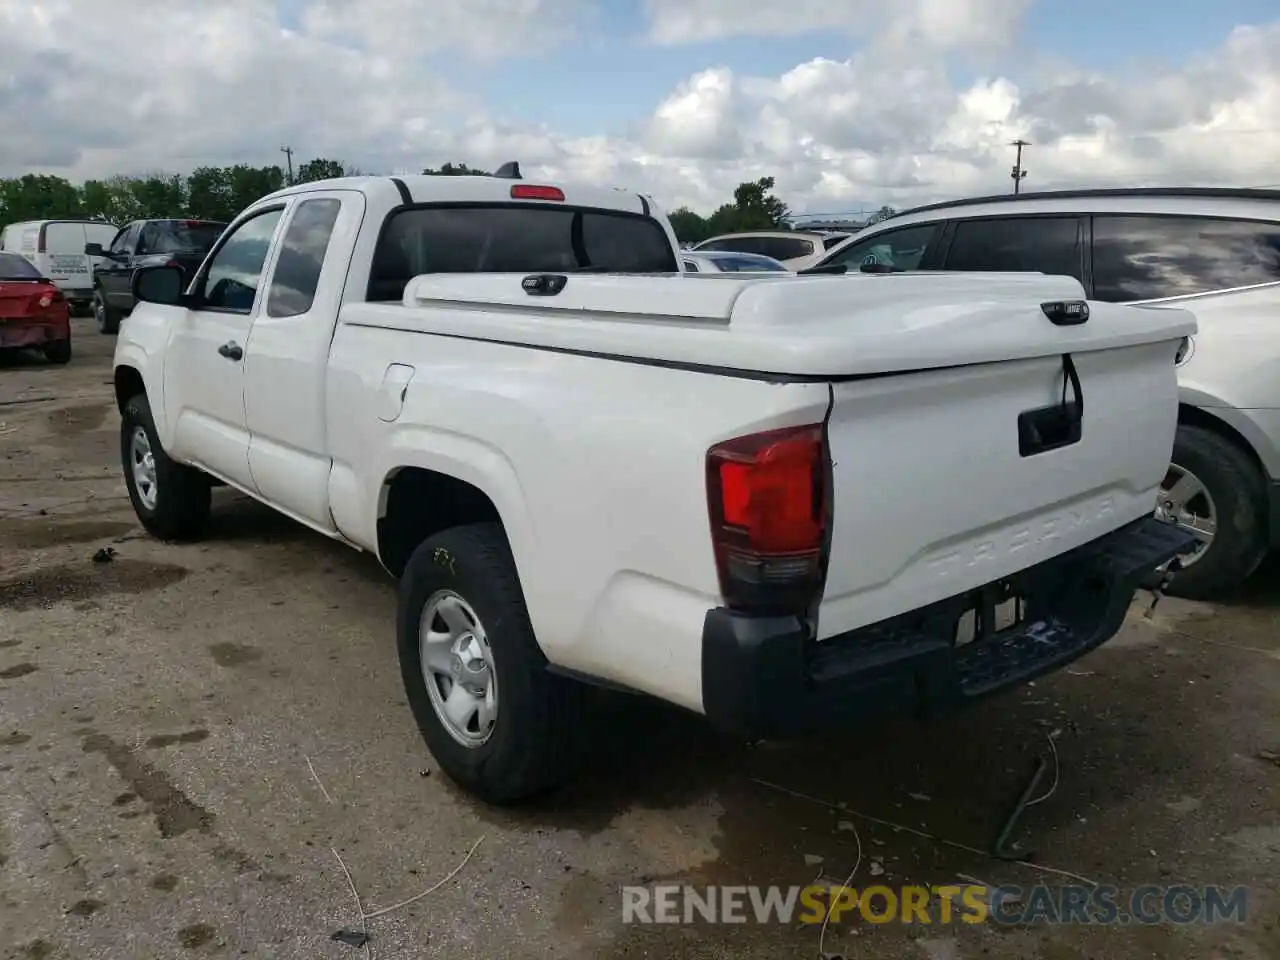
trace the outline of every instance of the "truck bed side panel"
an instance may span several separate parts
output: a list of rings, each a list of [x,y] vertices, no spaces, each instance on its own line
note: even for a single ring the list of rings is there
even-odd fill
[[[440,470],[467,480],[486,492],[504,519],[538,640],[552,663],[587,674],[601,675],[694,709],[701,708],[701,630],[706,611],[719,603],[706,500],[706,451],[715,442],[758,430],[822,420],[830,400],[827,385],[778,385],[634,363],[615,362],[530,348],[355,325],[364,311],[388,308],[347,305],[334,338],[326,404],[345,426],[334,433],[333,512],[342,531],[355,542],[375,543],[383,480],[405,465]],[[399,418],[390,424],[378,418],[382,377],[392,361],[415,368]]]

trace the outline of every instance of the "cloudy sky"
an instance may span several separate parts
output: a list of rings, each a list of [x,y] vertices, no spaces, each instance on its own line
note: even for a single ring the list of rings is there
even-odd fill
[[[411,172],[452,159],[487,168],[512,158],[543,175],[649,189],[665,204],[710,211],[742,180],[773,174],[780,194],[797,212],[838,213],[1010,189],[1011,138],[1027,138],[1028,188],[1071,185],[1280,184],[1280,3],[1273,0],[296,0],[0,0],[0,177],[36,170],[81,179],[119,173],[188,170],[200,164],[283,162],[280,145],[293,145],[296,159],[325,156],[374,172]]]

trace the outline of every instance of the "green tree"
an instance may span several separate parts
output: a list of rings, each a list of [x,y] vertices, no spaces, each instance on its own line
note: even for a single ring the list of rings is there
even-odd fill
[[[464,163],[455,164],[451,162],[446,162],[439,168],[423,168],[422,175],[456,176],[465,175],[488,175],[487,171],[471,167]]]
[[[188,211],[192,217],[217,221],[228,221],[237,213],[228,168],[205,166],[197,168],[190,173],[187,178],[188,200]]]
[[[707,220],[687,207],[680,207],[670,212],[668,216],[677,238],[681,243],[698,243],[712,235]]]
[[[733,202],[722,205],[708,219],[707,224],[711,235],[728,233],[765,230],[789,230],[790,209],[772,193],[775,182],[774,177],[764,177],[754,181],[743,182],[735,189]]]
[[[895,216],[897,212],[895,208],[885,205],[867,218],[865,226],[869,226],[889,218]]]
[[[295,178],[295,183],[310,182],[327,179],[339,178],[347,175],[345,165],[338,161],[320,158],[304,162],[298,169]]]
[[[65,178],[40,174],[27,174],[22,177],[0,181],[0,224],[50,218],[77,218],[83,216],[80,191]]]

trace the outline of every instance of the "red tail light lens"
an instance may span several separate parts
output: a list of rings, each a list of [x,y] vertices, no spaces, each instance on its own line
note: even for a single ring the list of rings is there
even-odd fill
[[[41,290],[37,302],[39,309],[46,309],[63,300],[63,296],[57,287]]]
[[[827,456],[824,430],[820,424],[755,434],[727,441],[708,450],[707,460],[709,511],[721,591],[729,608],[803,614],[821,590],[825,566],[824,549],[828,510]]]
[[[512,199],[527,199],[557,201],[565,201],[565,196],[562,189],[552,186],[521,184],[511,186],[510,195]]]

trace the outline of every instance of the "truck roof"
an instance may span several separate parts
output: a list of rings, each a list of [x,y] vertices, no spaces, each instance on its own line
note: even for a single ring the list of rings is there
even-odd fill
[[[529,188],[552,188],[561,192],[565,204],[649,215],[655,205],[651,197],[621,188],[597,187],[551,180],[478,175],[457,176],[437,175],[405,175],[401,176],[361,176],[312,181],[284,188],[263,198],[258,203],[308,192],[337,189],[358,191],[379,202],[390,201],[393,205],[431,203],[490,203],[540,200],[537,196],[519,197],[518,193]]]

